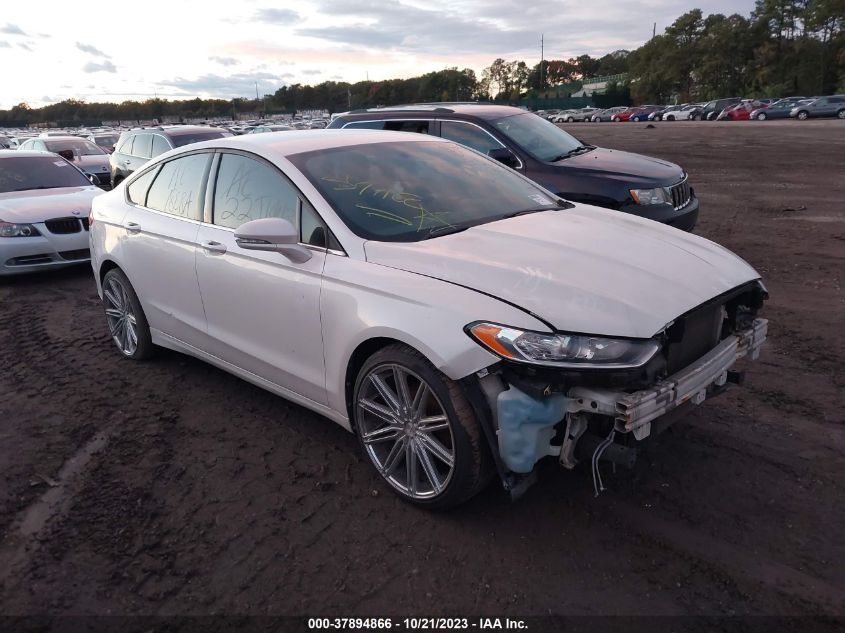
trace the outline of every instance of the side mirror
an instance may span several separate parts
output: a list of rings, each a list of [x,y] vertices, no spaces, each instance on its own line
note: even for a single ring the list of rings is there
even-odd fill
[[[73,150],[67,149],[65,150],[61,150],[57,152],[58,155],[62,157],[71,162],[73,162],[74,158],[74,154]]]
[[[508,148],[496,148],[488,151],[488,156],[511,168],[516,168],[519,164],[515,155]]]
[[[237,245],[246,250],[252,250],[278,252],[294,263],[302,263],[309,260],[312,256],[311,251],[299,244],[299,236],[297,230],[288,220],[280,218],[264,218],[246,222],[235,231],[235,240]]]
[[[88,174],[87,176],[92,185],[99,186],[101,185],[101,182],[98,176],[94,174]]]

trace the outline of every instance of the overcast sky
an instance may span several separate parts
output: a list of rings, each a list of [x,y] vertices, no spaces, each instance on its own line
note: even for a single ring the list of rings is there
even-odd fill
[[[650,37],[654,21],[659,33],[678,16],[696,6],[706,13],[750,13],[754,0],[632,0],[470,0],[242,0],[226,4],[192,0],[145,0],[139,3],[97,4],[49,0],[40,2],[4,2],[0,17],[0,108],[6,109],[24,100],[36,107],[67,98],[112,101],[160,96],[169,98],[254,96],[257,82],[259,94],[271,93],[284,84],[342,80],[350,82],[412,76],[452,66],[474,68],[478,73],[497,57],[526,60],[531,66],[539,61],[541,32],[545,34],[545,58],[566,58],[585,53],[597,56],[617,49],[637,47]]]

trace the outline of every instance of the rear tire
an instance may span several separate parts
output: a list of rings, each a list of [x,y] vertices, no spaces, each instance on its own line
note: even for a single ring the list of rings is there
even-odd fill
[[[417,506],[429,509],[446,509],[464,502],[482,490],[489,481],[493,471],[490,467],[491,458],[482,429],[461,387],[440,372],[420,352],[401,344],[393,344],[378,351],[365,362],[356,379],[352,409],[355,428],[362,450],[376,471],[400,498]]]
[[[135,291],[125,274],[119,268],[113,268],[106,273],[102,282],[104,310],[111,337],[123,356],[135,360],[141,360],[151,357],[155,352],[148,323]]]
[[[574,122],[574,118],[570,116],[565,120],[569,123],[573,123]]]
[[[673,121],[675,120],[675,116],[673,115],[668,115],[666,118],[667,121]]]

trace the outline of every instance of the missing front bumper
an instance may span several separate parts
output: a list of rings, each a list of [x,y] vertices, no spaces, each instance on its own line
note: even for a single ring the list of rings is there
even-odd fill
[[[569,414],[592,413],[614,417],[616,431],[623,433],[632,432],[638,441],[650,435],[652,421],[686,403],[699,404],[706,399],[709,389],[723,387],[728,380],[729,371],[738,360],[746,356],[753,360],[757,358],[761,347],[766,338],[768,321],[760,318],[754,320],[751,327],[727,338],[709,352],[692,364],[650,388],[631,393],[576,387],[570,390]]]

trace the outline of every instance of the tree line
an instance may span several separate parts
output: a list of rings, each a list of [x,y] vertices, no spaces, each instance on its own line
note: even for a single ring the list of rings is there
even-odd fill
[[[261,99],[210,99],[125,101],[121,103],[90,103],[73,98],[36,109],[22,103],[0,113],[0,125],[23,125],[52,121],[65,125],[75,122],[90,124],[100,120],[147,120],[171,117],[183,119],[231,117],[241,113],[279,113],[318,109],[336,112],[354,108],[416,102],[482,100],[514,103],[523,98],[568,97],[583,79],[595,76],[625,74],[626,85],[613,87],[639,103],[682,102],[728,96],[780,97],[794,95],[811,96],[845,91],[845,0],[758,0],[750,16],[707,14],[696,8],[678,17],[666,30],[633,51],[619,50],[597,58],[585,55],[567,59],[552,59],[530,66],[525,61],[496,59],[478,77],[472,69],[449,68],[412,78],[377,81],[345,82],[327,81],[316,85],[288,84]]]

